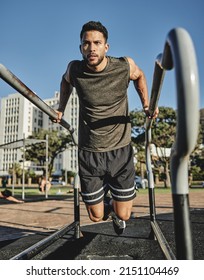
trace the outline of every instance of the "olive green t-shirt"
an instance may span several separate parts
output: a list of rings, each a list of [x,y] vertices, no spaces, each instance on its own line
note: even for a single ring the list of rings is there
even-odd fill
[[[87,67],[85,61],[73,61],[69,70],[70,80],[71,84],[75,87],[79,98],[79,148],[90,151],[99,152],[109,151],[123,147],[129,144],[131,140],[131,127],[128,106],[127,90],[129,83],[130,72],[129,65],[126,57],[117,58],[107,56],[107,65],[103,71],[99,72],[93,72]]]

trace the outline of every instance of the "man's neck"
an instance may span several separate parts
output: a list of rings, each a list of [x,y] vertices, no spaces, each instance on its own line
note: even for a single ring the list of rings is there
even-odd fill
[[[100,64],[95,66],[91,66],[87,64],[87,67],[94,72],[100,72],[104,70],[107,64],[107,58],[106,55]]]

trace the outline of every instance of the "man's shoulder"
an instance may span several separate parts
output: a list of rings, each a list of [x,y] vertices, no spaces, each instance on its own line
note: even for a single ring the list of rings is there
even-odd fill
[[[83,60],[72,60],[68,65],[69,72],[74,70],[79,69],[83,66]]]
[[[120,57],[108,56],[110,62],[113,63],[123,63],[128,64],[128,60],[126,56]]]

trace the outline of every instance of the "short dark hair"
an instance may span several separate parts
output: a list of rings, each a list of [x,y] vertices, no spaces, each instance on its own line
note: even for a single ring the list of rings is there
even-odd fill
[[[8,197],[12,195],[11,191],[7,189],[6,188],[3,192],[2,190],[2,193],[4,197]]]
[[[108,32],[105,26],[102,25],[101,22],[90,21],[84,24],[80,33],[80,37],[81,41],[84,33],[84,32],[89,31],[95,30],[101,32],[103,35],[106,41],[108,40]]]

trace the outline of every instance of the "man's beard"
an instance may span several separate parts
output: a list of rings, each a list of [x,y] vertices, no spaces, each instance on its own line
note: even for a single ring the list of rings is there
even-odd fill
[[[103,56],[102,58],[102,56],[98,58],[97,62],[94,63],[90,62],[89,61],[84,55],[83,58],[84,60],[88,66],[95,67],[99,65],[100,65],[104,58]]]

